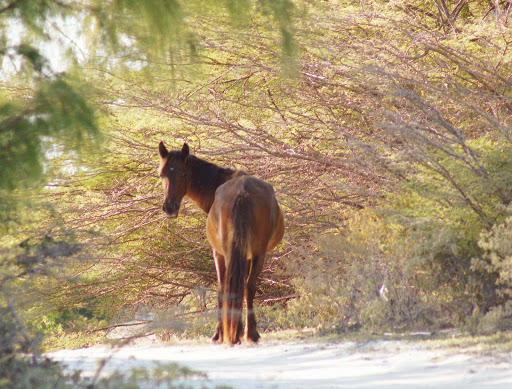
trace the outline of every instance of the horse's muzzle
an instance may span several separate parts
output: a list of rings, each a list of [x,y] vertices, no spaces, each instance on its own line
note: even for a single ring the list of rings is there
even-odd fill
[[[178,203],[164,203],[162,210],[166,213],[169,218],[173,218],[174,219],[178,217],[179,207],[180,209],[180,204]]]

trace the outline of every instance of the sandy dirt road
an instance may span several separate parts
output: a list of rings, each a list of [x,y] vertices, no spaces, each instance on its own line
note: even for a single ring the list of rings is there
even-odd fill
[[[390,340],[382,340],[359,343],[346,341],[330,343],[274,343],[262,341],[257,347],[245,346],[229,347],[209,344],[179,345],[146,344],[125,347],[116,351],[108,347],[98,346],[76,350],[62,350],[47,355],[65,364],[69,370],[82,370],[85,376],[94,376],[100,359],[110,358],[102,371],[102,375],[110,374],[116,370],[127,371],[133,367],[152,367],[159,363],[176,363],[206,373],[208,380],[186,382],[192,386],[212,388],[222,385],[248,389],[345,388],[392,389],[413,388],[474,388],[507,389],[512,388],[512,353],[481,351],[474,347],[470,349],[434,346],[429,342],[410,342]]]

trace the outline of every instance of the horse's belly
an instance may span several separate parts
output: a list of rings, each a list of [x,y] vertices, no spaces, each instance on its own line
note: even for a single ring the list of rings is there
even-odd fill
[[[221,229],[219,227],[219,222],[214,220],[214,218],[211,213],[210,213],[207,219],[206,230],[207,239],[214,250],[223,255],[225,255],[224,249],[222,246],[222,238],[219,234],[221,233]]]

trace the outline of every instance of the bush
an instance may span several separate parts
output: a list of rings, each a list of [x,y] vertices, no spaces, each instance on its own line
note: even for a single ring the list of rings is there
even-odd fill
[[[293,283],[301,297],[288,304],[288,317],[296,317],[292,322],[297,326],[344,329],[361,326],[373,330],[427,328],[433,329],[449,326],[460,326],[476,331],[484,331],[489,328],[507,328],[512,312],[508,300],[512,295],[512,217],[500,223],[507,211],[502,202],[503,196],[498,195],[510,180],[507,160],[509,153],[498,150],[500,145],[485,139],[470,142],[492,176],[478,177],[450,161],[442,161],[450,171],[457,172],[464,192],[483,213],[479,214],[462,198],[456,187],[451,187],[432,170],[420,168],[409,182],[402,184],[395,193],[383,197],[373,209],[367,209],[351,216],[343,229],[322,235],[317,240],[313,256],[306,254],[306,249],[289,267],[296,275]],[[488,226],[490,219],[499,222],[493,227]]]
[[[408,274],[405,270],[404,262],[408,256],[408,250],[403,251],[403,230],[397,223],[390,223],[383,217],[370,210],[366,210],[354,215],[342,232],[333,232],[319,238],[316,255],[312,257],[303,256],[293,266],[297,275],[293,282],[300,295],[299,299],[292,301],[288,304],[287,314],[295,326],[317,327],[322,330],[331,330],[342,331],[352,328],[363,327],[370,330],[394,329],[415,326],[430,321],[432,309],[426,296],[411,283],[412,274]]]
[[[508,217],[503,223],[494,225],[489,231],[483,233],[479,241],[479,245],[484,251],[484,255],[480,258],[473,259],[473,269],[484,271],[490,274],[496,275],[496,284],[500,295],[508,298],[512,297],[512,218]]]

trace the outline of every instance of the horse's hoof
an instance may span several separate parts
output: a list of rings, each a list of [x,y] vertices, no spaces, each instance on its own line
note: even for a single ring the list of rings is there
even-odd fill
[[[258,341],[260,338],[260,336],[258,332],[254,332],[256,333],[247,334],[246,337],[246,341],[249,342],[254,343],[258,343]]]
[[[216,333],[211,337],[211,341],[214,343],[216,343],[220,341],[218,340],[223,341],[220,339],[220,335],[217,333]]]
[[[240,339],[236,339],[236,340],[232,342],[232,346],[236,345],[240,345],[241,344],[241,340]]]

